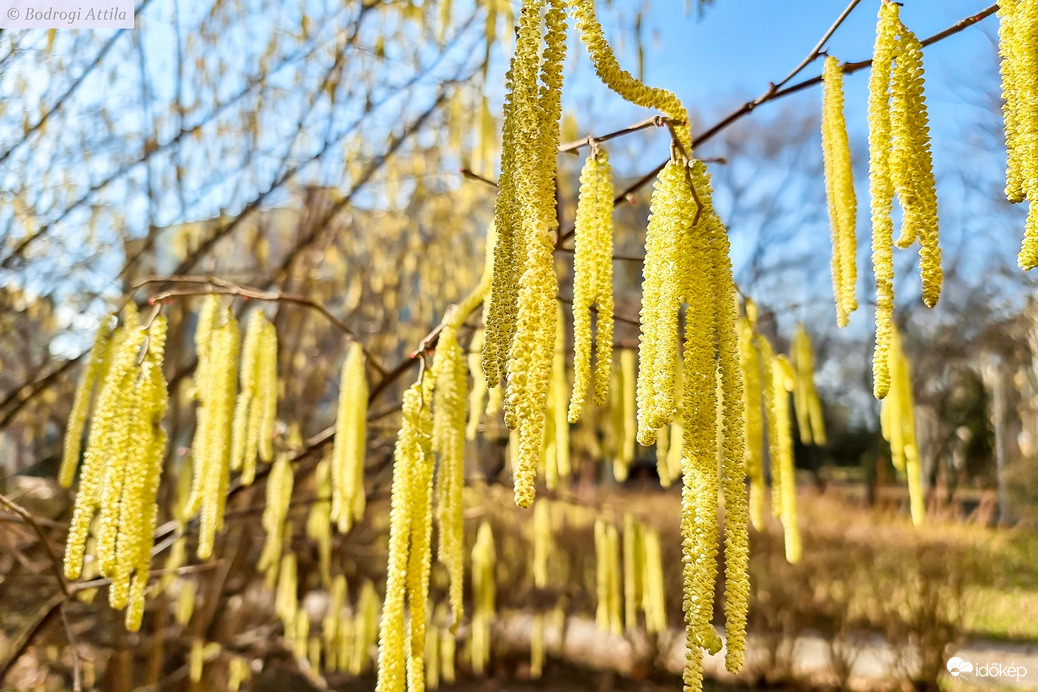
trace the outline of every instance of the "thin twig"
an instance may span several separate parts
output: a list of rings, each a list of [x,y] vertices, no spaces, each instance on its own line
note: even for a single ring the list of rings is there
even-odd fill
[[[592,143],[601,143],[645,129],[652,127],[660,127],[673,124],[673,120],[664,116],[658,115],[600,136],[590,136],[560,145],[557,149],[559,153],[575,153],[580,149]]]
[[[302,295],[269,291],[238,285],[228,281],[214,277],[188,276],[174,276],[170,277],[150,277],[133,286],[134,291],[146,285],[156,283],[184,283],[205,285],[207,288],[193,289],[173,289],[161,292],[150,297],[147,302],[154,305],[166,302],[175,298],[215,294],[236,296],[249,299],[271,302],[295,304],[315,310],[354,341],[360,342],[367,361],[381,376],[385,376],[386,370],[362,344],[352,329],[320,303],[313,299]]]
[[[458,170],[466,178],[483,183],[497,190],[498,185],[495,181],[475,173],[472,169],[465,167]]]

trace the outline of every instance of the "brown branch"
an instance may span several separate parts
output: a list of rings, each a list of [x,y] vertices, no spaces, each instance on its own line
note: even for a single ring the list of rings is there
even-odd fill
[[[593,142],[598,143],[604,142],[652,127],[660,127],[673,124],[673,119],[658,115],[606,134],[598,136],[589,135],[585,138],[562,144],[558,148],[558,153],[574,153]]]
[[[459,173],[464,177],[471,180],[477,181],[496,189],[498,188],[498,184],[494,181],[478,174],[469,168],[465,167],[459,169]]]
[[[164,303],[179,297],[188,297],[217,294],[234,296],[261,301],[294,304],[309,308],[319,313],[352,340],[360,343],[367,361],[381,376],[385,376],[385,369],[363,345],[353,330],[340,319],[333,314],[322,304],[315,300],[302,295],[268,291],[240,285],[215,277],[187,276],[170,276],[168,277],[150,277],[134,285],[133,292],[148,284],[161,283],[183,283],[204,285],[208,288],[192,289],[175,289],[163,291],[148,298],[147,302],[152,305]]]

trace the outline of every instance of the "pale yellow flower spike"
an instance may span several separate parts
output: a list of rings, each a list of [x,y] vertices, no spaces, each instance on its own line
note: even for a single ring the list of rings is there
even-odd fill
[[[687,189],[683,163],[671,160],[657,177],[650,202],[650,213],[646,235],[646,255],[644,261],[637,378],[638,442],[646,447],[654,443],[657,430],[673,418],[676,406],[673,389],[677,356],[677,315],[679,300],[673,275],[673,264],[676,260],[677,240],[681,233],[679,217],[682,189]]]
[[[58,483],[65,487],[71,487],[79,461],[84,429],[94,392],[95,384],[99,383],[102,368],[107,354],[111,332],[111,316],[106,316],[101,322],[92,347],[88,354],[82,377],[77,386],[66,430],[62,462],[58,475]]]
[[[596,334],[594,384],[594,401],[600,406],[607,402],[613,353],[614,311],[612,259],[613,249],[613,207],[614,189],[612,171],[607,151],[600,149],[598,154],[599,164],[597,171],[597,198],[598,209],[595,215],[595,245],[597,269],[595,273],[596,283]]]
[[[496,598],[495,565],[496,555],[492,530],[489,524],[483,521],[478,529],[475,543],[471,554],[472,568],[472,587],[474,612],[471,631],[472,669],[478,674],[482,674],[490,653],[490,629],[491,621],[496,612]]]
[[[448,322],[441,332],[436,349],[432,372],[435,383],[433,398],[433,425],[432,434],[433,450],[439,453],[440,466],[436,478],[437,513],[439,538],[438,549],[438,560],[447,567],[450,579],[449,593],[452,613],[451,628],[456,628],[463,616],[464,545],[462,496],[464,481],[465,406],[467,382],[463,354],[457,340],[457,328]]]
[[[258,365],[258,395],[261,418],[259,429],[259,458],[266,462],[270,462],[274,459],[273,442],[278,393],[277,372],[278,348],[276,329],[270,322],[265,321],[260,336],[260,355]],[[255,463],[250,467],[247,463],[243,479],[244,482],[251,483],[255,474]]]
[[[1010,202],[1019,203],[1025,199],[1022,146],[1020,134],[1022,127],[1021,116],[1027,114],[1021,112],[1021,105],[1018,93],[1019,67],[1016,49],[1021,45],[1016,41],[1018,15],[1020,3],[1015,1],[1001,2],[997,12],[999,19],[999,47],[1003,105],[1004,127],[1007,156],[1005,195]]]
[[[791,421],[789,413],[789,393],[794,389],[794,379],[792,367],[787,359],[781,355],[774,358],[772,370],[773,385],[775,394],[774,405],[778,444],[778,458],[773,464],[773,473],[777,472],[780,477],[780,509],[785,541],[785,555],[788,563],[797,563],[801,555],[801,545],[797,514],[797,504]]]
[[[624,582],[624,621],[626,629],[631,630],[636,628],[638,624],[638,609],[643,603],[645,569],[643,540],[641,523],[635,521],[633,516],[629,512],[624,514],[622,539]]]
[[[717,570],[718,531],[717,520],[719,485],[717,457],[718,442],[717,415],[717,372],[716,353],[717,327],[714,279],[716,258],[710,243],[714,239],[705,214],[696,232],[684,233],[683,255],[686,263],[698,271],[682,272],[682,295],[702,297],[690,301],[687,309],[683,375],[684,383],[683,427],[684,431],[682,509],[681,525],[683,556],[683,608],[689,647],[697,653],[703,648],[716,653],[721,647],[720,640],[712,625],[713,599]],[[690,195],[682,172],[680,183]]]
[[[699,223],[693,230],[701,228],[714,255],[711,259],[712,284],[714,291],[718,360],[718,382],[720,414],[720,429],[721,489],[725,505],[725,605],[727,642],[726,667],[730,672],[738,672],[743,664],[750,585],[748,573],[749,548],[747,499],[745,485],[746,432],[742,408],[744,393],[744,385],[740,363],[737,326],[738,308],[727,233],[713,207],[711,199],[712,191],[705,164],[696,160],[691,165],[691,177],[703,206]],[[689,268],[682,278],[688,283],[687,275],[696,270]],[[687,303],[695,294],[690,292],[685,297]],[[686,398],[686,407],[693,404]]]
[[[837,59],[829,55],[824,62],[822,78],[823,82],[822,142],[828,206],[833,241],[832,274],[838,327],[847,326],[849,314],[858,308],[855,293],[857,279],[856,256],[856,227],[857,204],[854,188],[850,149],[844,113],[843,72]]]
[[[406,686],[406,671],[405,604],[407,593],[409,554],[412,523],[412,475],[425,454],[421,437],[423,399],[421,382],[408,388],[403,397],[401,428],[396,441],[391,497],[389,551],[386,588],[379,635],[377,692],[402,692]]]
[[[917,525],[922,524],[925,518],[925,499],[923,494],[921,471],[915,426],[914,401],[912,390],[911,366],[903,351],[900,335],[896,327],[892,333],[891,350],[892,383],[890,396],[882,402],[881,416],[884,436],[890,443],[892,458],[895,468],[907,476],[912,520]]]
[[[427,405],[419,412],[417,438],[420,451],[411,458],[412,469],[409,475],[411,514],[411,532],[407,571],[407,601],[410,616],[408,638],[409,655],[407,669],[408,689],[412,691],[424,691],[425,671],[425,645],[429,584],[431,565],[431,539],[433,519],[432,502],[435,460],[432,450],[433,421]],[[422,400],[430,402],[433,392],[433,378],[423,378]],[[463,410],[457,432],[460,437],[464,421]],[[460,352],[456,359],[460,365]],[[464,401],[464,389],[460,398]]]
[[[506,88],[503,113],[501,172],[498,182],[499,191],[495,204],[495,222],[498,238],[494,251],[492,287],[485,315],[486,330],[482,364],[488,388],[503,384],[507,355],[516,330],[515,315],[518,304],[519,281],[526,259],[526,247],[523,226],[523,216],[531,211],[523,205],[523,183],[529,176],[529,170],[537,164],[530,143],[537,138],[537,71],[539,59],[541,16],[545,0],[524,0],[517,29],[515,48],[506,77]]]
[[[548,0],[545,16],[545,50],[541,67],[540,116],[535,140],[538,159],[531,171],[532,180],[528,181],[522,223],[527,251],[525,269],[520,280],[516,333],[508,354],[508,390],[506,396],[506,413],[513,412],[520,435],[518,463],[513,470],[516,505],[529,508],[534,496],[534,477],[543,446],[546,402],[551,373],[557,324],[555,304],[557,285],[553,256],[557,223],[555,211],[555,176],[561,106],[562,64],[565,54],[566,15],[563,0]]]
[[[943,277],[938,236],[937,202],[930,143],[928,119],[924,93],[922,45],[912,32],[902,26],[892,81],[892,104],[891,109],[893,144],[890,161],[892,181],[904,211],[901,237],[895,243],[901,248],[907,247],[918,238],[923,301],[929,307],[934,307],[938,301]]]
[[[256,309],[250,314],[242,344],[242,352],[240,376],[240,391],[237,396],[232,427],[230,466],[231,470],[241,470],[251,455],[253,468],[258,447],[260,418],[259,409],[256,405],[257,389],[257,368],[259,357],[259,342],[264,318],[261,310]],[[249,415],[255,409],[256,415]]]
[[[138,327],[135,307],[126,311],[123,325],[112,337],[106,362],[102,365],[103,379],[91,422],[80,480],[68,536],[65,560],[65,573],[72,580],[81,574],[88,532],[96,510],[101,512],[95,549],[101,573],[107,576],[114,572],[122,477],[116,470],[123,470],[132,445],[131,434],[132,419],[137,406],[134,382],[137,376],[136,360],[145,335]]]
[[[205,560],[211,557],[216,534],[222,527],[229,473],[230,449],[229,442],[237,380],[237,363],[240,340],[238,325],[233,315],[227,310],[225,324],[213,328],[210,359],[206,369],[206,395],[203,401],[204,413],[200,412],[207,420],[205,448],[208,456],[203,462],[202,474],[199,540],[197,554],[200,559]]]
[[[358,495],[364,495],[363,473],[367,441],[366,425],[368,402],[368,388],[364,368],[365,358],[362,346],[354,340],[350,345],[342,367],[332,460],[332,496],[331,517],[341,533],[349,532],[354,520],[359,518],[355,509],[358,503]]]
[[[574,256],[573,301],[572,306],[574,338],[574,382],[569,406],[568,421],[576,424],[580,419],[591,383],[591,358],[592,346],[591,323],[591,306],[597,297],[598,276],[596,215],[599,211],[598,196],[600,190],[598,169],[600,165],[594,149],[586,160],[580,174],[580,186],[574,226]]]
[[[603,83],[626,100],[636,105],[660,111],[672,119],[680,142],[688,155],[692,154],[691,129],[687,112],[679,99],[670,91],[645,85],[619,65],[612,49],[606,40],[602,28],[595,15],[594,0],[568,0],[583,42],[597,73]]]
[[[211,439],[212,416],[209,416],[206,402],[211,384],[208,374],[212,357],[212,337],[218,321],[220,310],[220,297],[212,293],[204,299],[198,317],[194,339],[197,358],[197,364],[193,378],[192,398],[200,403],[196,418],[197,422],[192,444],[192,482],[191,491],[185,510],[186,516],[194,516],[200,511],[202,501],[205,462],[210,456],[208,445]],[[217,434],[226,434],[225,430]]]
[[[805,410],[803,415],[797,408],[798,426],[801,426],[801,439],[806,444],[825,445],[827,440],[821,403],[814,379],[814,359],[811,340],[804,326],[799,324],[794,338],[793,351],[793,364],[796,371],[797,387],[800,391],[800,400]],[[806,428],[807,434],[803,432]]]
[[[268,588],[272,588],[276,582],[285,532],[285,521],[291,501],[294,479],[292,467],[287,454],[280,453],[274,462],[267,480],[266,502],[262,516],[261,523],[266,533],[266,539],[256,568],[266,572],[266,583]]]
[[[534,503],[534,514],[532,527],[533,533],[533,549],[532,568],[534,587],[541,589],[546,587],[548,579],[548,558],[550,553],[552,537],[551,527],[550,504],[548,500],[542,499]]]
[[[745,469],[750,481],[749,508],[750,521],[756,530],[762,530],[764,519],[764,491],[763,456],[764,434],[763,409],[763,383],[761,373],[761,358],[756,345],[756,336],[748,318],[741,317],[738,324],[739,336],[740,366],[743,372],[744,386],[743,410],[746,439]],[[747,300],[747,307],[749,311],[751,301]]]
[[[869,101],[868,105],[873,268],[876,280],[876,332],[873,365],[873,388],[876,398],[881,399],[886,396],[890,383],[888,352],[894,300],[893,289],[893,224],[891,216],[894,189],[890,174],[891,123],[890,118],[890,72],[896,49],[896,37],[898,29],[898,4],[885,3],[880,6],[875,47],[869,85]]]
[[[567,411],[567,403],[570,397],[566,372],[565,325],[561,303],[557,303],[557,328],[553,355],[552,378],[546,415],[550,433],[547,437],[550,444],[546,444],[545,475],[546,483],[549,489],[555,489],[560,479],[567,479],[571,474],[570,451],[570,432]]]
[[[162,371],[167,325],[166,317],[159,315],[151,323],[147,343],[147,352],[138,384],[140,405],[134,422],[134,450],[127,467],[121,502],[122,513],[117,544],[117,578],[121,580],[129,579],[128,586],[129,605],[124,623],[129,631],[138,631],[142,623],[157,513],[156,497],[167,444],[167,436],[160,424],[167,406],[167,385]]]
[[[466,439],[471,440],[475,439],[484,412],[486,399],[489,393],[482,370],[481,359],[484,337],[484,329],[477,329],[474,333],[470,342],[467,360],[469,371],[473,381],[473,387],[469,396],[469,417],[466,429]]]

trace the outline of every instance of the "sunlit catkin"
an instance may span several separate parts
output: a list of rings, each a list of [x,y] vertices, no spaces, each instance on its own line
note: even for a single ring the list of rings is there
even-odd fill
[[[843,72],[838,60],[830,55],[825,61],[822,74],[823,88],[823,105],[821,123],[822,144],[829,215],[832,232],[832,275],[838,327],[846,326],[849,314],[858,308],[855,293],[857,277],[856,252],[856,227],[857,204],[854,188],[850,149],[844,113]]]
[[[784,531],[786,560],[790,563],[798,562],[801,555],[801,545],[797,514],[797,495],[789,403],[789,394],[796,385],[792,367],[786,357],[779,355],[772,360],[771,374],[774,399],[771,403],[777,440],[776,449],[777,456],[772,459],[773,478],[779,477],[778,492],[780,516]]]
[[[552,539],[552,532],[550,508],[550,502],[543,499],[534,503],[533,532],[533,550],[532,569],[534,585],[537,588],[546,588],[548,580],[548,558],[551,551]]]
[[[1005,193],[1010,202],[1029,201],[1024,238],[1017,262],[1024,271],[1038,266],[1038,206],[1034,203],[1038,192],[1038,92],[1038,59],[1033,51],[1038,35],[1038,9],[1034,2],[1017,0],[999,3],[999,50],[1001,62],[1003,109],[1007,158]]]
[[[199,418],[206,420],[204,450],[206,457],[202,463],[200,523],[197,554],[200,559],[208,559],[212,554],[216,533],[222,528],[229,472],[230,450],[230,434],[237,381],[237,362],[240,339],[237,321],[229,310],[223,315],[224,323],[213,328],[210,348],[204,375],[205,379],[200,385],[204,390]]]
[[[564,320],[562,306],[558,303],[557,312],[557,328],[553,355],[552,376],[545,415],[547,430],[544,458],[544,470],[546,486],[550,489],[555,489],[560,480],[568,478],[571,472],[570,453],[570,426],[567,414],[567,404],[569,397],[566,362]]]
[[[916,239],[919,243],[920,268],[923,301],[929,307],[934,307],[938,301],[943,277],[938,236],[937,200],[931,153],[928,119],[924,93],[922,46],[914,34],[902,25],[899,30],[900,35],[892,78],[891,129],[893,145],[890,155],[890,172],[895,191],[904,210],[901,235],[895,245],[905,249]]]
[[[270,374],[264,366],[268,364],[263,351],[263,334],[268,323],[261,310],[254,310],[249,317],[242,345],[242,357],[239,392],[236,399],[232,431],[230,462],[230,470],[241,470],[243,484],[250,485],[255,477],[256,459],[260,452],[260,439],[272,435],[272,430],[262,430],[267,403],[262,397],[276,396],[276,387],[271,387],[267,379],[272,376],[276,378],[276,373]]]
[[[268,588],[273,588],[276,581],[286,530],[286,519],[291,502],[294,479],[292,467],[287,454],[279,453],[267,478],[266,501],[261,519],[261,524],[267,534],[256,568],[266,572],[266,583]]]
[[[593,390],[596,403],[603,405],[606,400],[611,369],[613,322],[612,266],[613,228],[613,185],[611,168],[606,151],[594,145],[581,173],[581,185],[574,231],[574,294],[573,309],[574,331],[574,386],[569,409],[569,421],[574,424],[579,420],[589,389]],[[591,308],[593,304],[596,312],[595,367],[593,376],[591,368]]]
[[[472,667],[474,671],[480,675],[489,659],[490,649],[490,624],[496,612],[496,585],[494,573],[496,558],[492,529],[488,523],[482,522],[478,530],[472,553],[472,589],[474,610],[471,634]]]
[[[756,341],[756,337],[750,317],[755,311],[752,301],[747,299],[746,304],[747,317],[740,317],[738,325],[739,337],[740,366],[743,372],[744,388],[743,406],[744,410],[744,426],[746,438],[745,469],[750,482],[749,495],[749,517],[755,529],[762,530],[764,520],[764,499],[765,487],[763,467],[764,423],[763,417],[764,385],[762,378],[761,358]]]
[[[645,614],[646,628],[649,633],[661,633],[666,631],[668,627],[668,621],[666,605],[666,593],[663,572],[660,541],[658,533],[650,528],[644,526],[643,537],[644,556],[643,591],[643,607]]]
[[[355,521],[363,516],[363,500],[357,497],[364,495],[364,461],[367,444],[366,426],[368,402],[368,387],[364,370],[365,360],[362,345],[354,340],[350,346],[342,367],[336,422],[336,431],[332,456],[332,498],[331,515],[340,532],[348,532]]]
[[[468,368],[473,381],[472,389],[469,395],[468,410],[469,417],[466,427],[466,439],[475,440],[484,412],[485,404],[489,391],[482,371],[481,356],[484,338],[484,329],[478,329],[474,332],[470,342],[467,357]]]
[[[64,566],[66,576],[71,579],[79,578],[82,569],[88,534],[95,512],[100,510],[103,516],[99,522],[96,552],[102,575],[111,573],[115,565],[115,544],[118,528],[118,505],[122,486],[117,469],[125,470],[127,456],[132,450],[131,424],[136,406],[135,398],[139,393],[134,384],[138,375],[136,363],[145,335],[139,327],[136,309],[131,307],[124,315],[124,323],[112,336],[107,357],[101,367],[102,380],[91,420],[80,478],[68,534]]]
[[[657,430],[672,420],[676,411],[674,386],[677,364],[677,318],[681,300],[674,278],[674,266],[677,260],[678,239],[682,234],[682,219],[684,214],[691,220],[684,163],[671,160],[657,178],[650,203],[650,214],[646,236],[646,255],[644,260],[637,378],[638,442],[645,446],[653,445]]]
[[[658,110],[672,119],[680,142],[688,154],[692,153],[691,129],[688,120],[687,112],[679,99],[671,92],[665,89],[648,87],[619,65],[611,48],[605,38],[601,25],[596,18],[593,0],[569,0],[583,43],[591,59],[597,74],[603,83],[626,100],[642,107]]]
[[[803,324],[798,324],[794,338],[791,356],[796,380],[794,396],[794,402],[800,438],[803,444],[825,445],[827,440],[821,404],[814,378],[815,365],[811,340]]]
[[[891,369],[892,381],[890,393],[882,403],[881,415],[883,435],[890,444],[892,461],[896,469],[907,476],[912,520],[917,525],[923,524],[925,516],[925,499],[922,492],[921,471],[915,426],[914,399],[912,391],[911,366],[904,353],[900,334],[896,328],[892,332],[891,349]]]
[[[525,263],[526,249],[521,217],[530,211],[523,208],[523,194],[529,195],[530,171],[538,165],[529,142],[537,140],[536,128],[539,124],[536,109],[538,98],[537,74],[541,36],[541,16],[545,0],[524,0],[517,27],[515,47],[506,78],[506,89],[503,111],[501,173],[498,180],[499,190],[495,205],[495,221],[498,237],[494,252],[492,287],[485,315],[486,331],[483,353],[483,369],[489,389],[503,383],[508,350],[515,333],[515,313],[518,303],[519,280]]]
[[[541,64],[539,101],[533,136],[534,162],[525,175],[530,179],[519,181],[521,219],[526,249],[515,314],[516,326],[515,336],[509,346],[507,366],[506,422],[512,417],[520,435],[518,461],[513,471],[515,501],[519,507],[529,507],[534,497],[534,480],[544,438],[544,413],[550,380],[557,322],[554,300],[558,289],[554,266],[555,231],[558,223],[555,211],[555,178],[561,104],[562,64],[566,48],[565,38],[566,24],[565,0],[546,0],[544,54]],[[528,0],[528,4],[537,6],[536,0]]]
[[[873,270],[876,282],[875,347],[873,362],[873,391],[877,399],[886,396],[890,383],[888,352],[894,300],[893,287],[893,223],[891,218],[894,190],[890,168],[891,127],[890,108],[890,74],[897,47],[898,7],[897,3],[883,3],[880,8],[869,86],[868,114],[869,128],[869,162],[872,228],[872,250]]]
[[[634,520],[633,514],[625,513],[623,523],[622,547],[623,551],[624,599],[624,622],[627,630],[637,628],[637,619],[638,608],[643,604],[644,580],[644,554],[642,530],[642,525]]]
[[[433,397],[433,423],[432,436],[433,450],[439,454],[439,470],[436,476],[437,517],[439,538],[437,559],[447,567],[450,578],[450,598],[453,627],[463,618],[464,549],[462,493],[464,482],[465,407],[467,383],[463,354],[457,340],[457,327],[448,322],[443,329],[436,347],[433,374],[435,385]]]
[[[80,454],[84,429],[95,387],[99,380],[107,352],[111,333],[111,316],[106,316],[101,322],[92,347],[87,356],[82,376],[77,386],[66,430],[62,462],[58,475],[58,482],[65,487],[71,487],[80,459]]]

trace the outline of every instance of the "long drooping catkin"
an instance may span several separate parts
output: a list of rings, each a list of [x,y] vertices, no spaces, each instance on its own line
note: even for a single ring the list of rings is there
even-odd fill
[[[437,477],[438,560],[447,567],[450,578],[450,598],[453,627],[463,618],[463,581],[464,563],[463,548],[462,487],[464,483],[464,458],[466,379],[465,364],[462,351],[457,341],[457,329],[449,320],[441,333],[436,349],[433,370],[435,385],[433,404],[433,450],[439,454],[439,469]]]
[[[597,74],[603,83],[626,100],[636,105],[657,110],[665,114],[673,120],[678,139],[688,155],[692,154],[691,128],[689,124],[687,112],[679,99],[671,92],[665,89],[649,87],[620,67],[597,19],[593,0],[569,0],[583,44],[591,58]]]
[[[337,523],[339,531],[344,533],[350,530],[354,522],[362,519],[365,506],[364,463],[367,446],[368,387],[364,369],[365,357],[360,343],[353,341],[350,346],[342,367],[331,469],[332,485],[331,519]]]
[[[212,331],[211,343],[204,375],[205,380],[198,385],[205,389],[201,395],[202,407],[198,417],[207,421],[204,431],[205,435],[200,486],[201,496],[199,540],[197,554],[200,559],[207,559],[211,556],[216,534],[222,527],[229,473],[230,451],[230,436],[237,379],[237,362],[240,340],[237,322],[230,311],[225,311],[223,324],[215,325]]]
[[[562,63],[565,53],[566,16],[564,0],[547,0],[545,46],[540,75],[541,88],[538,97],[534,130],[526,141],[533,143],[533,165],[520,170],[517,188],[522,216],[521,225],[526,247],[515,314],[515,336],[508,345],[506,411],[506,423],[519,431],[519,449],[513,475],[516,504],[528,508],[534,499],[534,479],[544,440],[544,415],[552,365],[557,319],[554,304],[557,288],[553,257],[557,219],[555,212],[555,175],[561,105]]]
[[[780,515],[784,531],[786,560],[791,563],[799,562],[801,554],[801,547],[797,513],[795,471],[789,407],[789,394],[795,387],[795,378],[792,367],[786,357],[779,355],[772,360],[773,393],[774,397],[772,405],[777,437],[777,457],[772,462],[773,474],[781,479],[778,488]]]
[[[829,216],[832,229],[832,274],[838,326],[846,326],[849,314],[858,308],[855,293],[857,277],[856,254],[857,243],[855,230],[857,210],[857,203],[854,189],[850,147],[844,114],[843,71],[837,59],[829,55],[824,62],[823,75],[822,143]]]
[[[593,389],[596,403],[602,405],[606,401],[612,359],[613,309],[612,281],[613,187],[611,168],[606,151],[593,146],[581,174],[581,188],[576,217],[574,235],[574,295],[573,308],[574,330],[574,383],[568,418],[571,423],[576,423],[580,418],[589,389]],[[595,367],[593,376],[591,368],[591,308],[593,304],[596,312]]]
[[[764,399],[761,359],[756,342],[756,336],[753,325],[756,317],[756,308],[748,298],[745,302],[746,317],[740,317],[738,324],[740,360],[744,383],[743,415],[746,440],[745,469],[750,482],[749,495],[749,517],[755,529],[759,530],[763,529],[764,514],[763,510],[765,489],[763,449],[764,437],[763,405]]]
[[[892,461],[896,469],[907,476],[912,519],[916,525],[922,524],[925,517],[925,501],[922,490],[918,447],[916,439],[914,407],[910,363],[904,353],[900,333],[895,327],[892,333],[891,348],[891,372],[892,380],[890,392],[882,402],[881,415],[883,437],[890,443]]]
[[[111,316],[106,316],[101,322],[92,347],[88,354],[85,368],[76,389],[65,435],[62,463],[58,475],[58,482],[65,487],[71,487],[79,462],[83,434],[95,387],[101,378],[103,365],[107,355],[111,330]]]
[[[935,307],[939,297],[943,276],[939,243],[936,189],[931,155],[928,119],[923,86],[922,46],[914,34],[902,25],[899,29],[900,35],[892,78],[891,126],[894,144],[890,155],[890,168],[893,185],[904,211],[901,236],[896,243],[899,248],[906,248],[915,240],[919,240],[920,271],[922,282],[922,299],[928,307]]]
[[[1018,264],[1024,271],[1038,266],[1038,207],[1035,202],[1038,192],[1038,59],[1033,49],[1038,36],[1038,6],[1028,0],[1007,0],[999,3],[1000,28],[999,32],[1007,157],[1007,173],[1006,196],[1012,203],[1027,199],[1029,203],[1023,242],[1018,258]]]
[[[379,636],[378,679],[376,690],[380,692],[397,692],[406,689],[409,643],[406,634],[405,606],[408,594],[411,541],[415,502],[415,487],[421,484],[415,480],[416,470],[421,468],[427,455],[431,453],[431,422],[423,412],[423,388],[421,381],[411,386],[404,394],[402,422],[394,454],[394,469],[391,493],[389,551],[386,590]]]
[[[800,439],[803,444],[826,445],[826,437],[821,405],[814,379],[814,360],[810,338],[802,322],[798,326],[793,340],[792,363],[795,375],[794,404]]]
[[[880,8],[869,88],[868,117],[869,124],[870,182],[872,229],[872,256],[876,287],[876,307],[875,316],[876,332],[873,365],[873,394],[880,399],[886,396],[890,382],[888,351],[894,300],[893,289],[893,223],[891,218],[894,190],[890,172],[891,121],[890,116],[890,71],[897,49],[898,7],[895,3],[883,3]]]
[[[650,205],[650,214],[646,236],[646,252],[643,273],[637,384],[638,424],[637,439],[644,447],[655,443],[656,431],[672,419],[676,411],[674,385],[678,354],[677,339],[677,318],[680,302],[674,272],[678,249],[677,242],[692,218],[684,164],[678,161],[670,161],[656,179]]]

